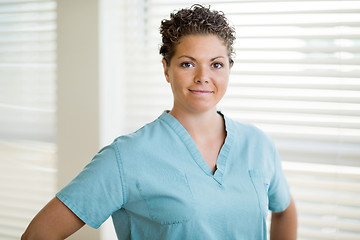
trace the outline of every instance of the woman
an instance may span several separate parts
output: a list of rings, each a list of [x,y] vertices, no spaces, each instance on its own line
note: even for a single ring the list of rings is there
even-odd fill
[[[97,229],[108,217],[112,216],[118,239],[266,239],[266,219],[269,208],[272,212],[271,239],[296,239],[296,210],[292,199],[274,147],[270,139],[259,130],[254,127],[233,121],[217,111],[216,106],[225,94],[228,83],[232,61],[234,33],[223,14],[196,4],[189,9],[183,9],[170,16],[170,20],[163,20],[161,25],[162,43],[161,51],[165,78],[170,84],[173,92],[174,100],[172,111],[166,111],[157,119],[134,133],[117,138],[112,144],[103,148],[75,179],[59,192],[56,196],[31,222],[22,239],[64,239],[86,224]]]

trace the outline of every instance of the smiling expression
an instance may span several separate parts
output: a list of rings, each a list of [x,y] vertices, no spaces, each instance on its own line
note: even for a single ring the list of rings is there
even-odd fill
[[[216,35],[188,35],[181,38],[174,55],[171,59],[169,65],[163,60],[164,71],[166,79],[170,84],[173,92],[174,102],[173,111],[185,111],[195,113],[203,112],[211,110],[216,110],[217,103],[221,100],[225,93],[227,88],[229,78],[230,70],[229,58],[227,49],[221,40]]]

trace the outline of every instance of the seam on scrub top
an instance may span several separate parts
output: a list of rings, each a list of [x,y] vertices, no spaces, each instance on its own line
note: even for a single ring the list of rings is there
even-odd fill
[[[96,224],[95,221],[94,221],[86,216],[83,211],[70,201],[66,196],[59,192],[56,195],[60,201],[64,204],[78,217],[87,224],[92,227],[96,229],[100,227],[101,224]]]
[[[213,177],[212,171],[208,172],[205,171],[206,168],[209,167],[206,162],[203,158],[199,150],[191,137],[184,127],[178,121],[177,119],[172,116],[165,116],[165,119],[162,119],[172,130],[180,140],[185,146],[188,151],[195,162],[201,169],[207,175]],[[200,158],[202,161],[197,160]],[[177,121],[173,123],[173,120]],[[193,158],[196,156],[197,159]],[[175,124],[175,123],[179,123],[179,124]],[[173,119],[170,118],[175,118]]]
[[[122,163],[120,155],[120,152],[118,148],[117,144],[114,143],[115,154],[117,162],[119,173],[120,171],[120,180],[122,184],[123,200],[123,204],[121,205],[125,205],[127,203],[128,197],[126,184],[125,177],[123,169],[122,164],[120,164],[120,162]],[[126,191],[125,189],[126,187]]]

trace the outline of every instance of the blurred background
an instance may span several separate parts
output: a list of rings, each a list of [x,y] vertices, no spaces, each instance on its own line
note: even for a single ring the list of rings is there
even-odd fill
[[[0,240],[17,240],[36,213],[67,183],[75,176],[101,147],[112,142],[117,136],[131,132],[154,119],[172,105],[171,91],[163,76],[160,56],[158,52],[160,43],[159,24],[173,10],[190,6],[196,2],[184,0],[168,1],[160,0],[0,0]],[[237,31],[236,57],[227,94],[219,106],[219,110],[237,120],[254,124],[269,134],[275,141],[298,208],[299,220],[299,240],[360,239],[360,1],[306,0],[218,0],[202,2],[224,12]],[[110,219],[98,231],[86,227],[69,239],[116,239]]]

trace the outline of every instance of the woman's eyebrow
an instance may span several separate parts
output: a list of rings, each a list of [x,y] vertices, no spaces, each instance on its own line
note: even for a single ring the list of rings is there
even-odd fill
[[[219,58],[226,58],[223,56],[218,56],[211,59],[211,61],[213,61]]]
[[[178,59],[183,58],[188,58],[194,61],[196,61],[196,59],[190,56],[186,55],[181,55],[183,56],[179,56]]]
[[[181,55],[183,56],[179,56],[178,59],[183,58],[188,58],[194,61],[195,61],[197,60],[193,57],[186,55]],[[213,61],[219,58],[226,58],[223,56],[216,56],[218,57],[211,58],[210,61]]]

